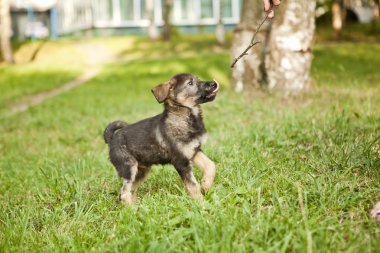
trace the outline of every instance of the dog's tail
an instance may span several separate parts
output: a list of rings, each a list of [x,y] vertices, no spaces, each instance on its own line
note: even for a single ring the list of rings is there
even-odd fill
[[[109,143],[115,131],[129,125],[125,122],[121,121],[115,121],[111,123],[106,127],[106,128],[103,135],[105,143]]]

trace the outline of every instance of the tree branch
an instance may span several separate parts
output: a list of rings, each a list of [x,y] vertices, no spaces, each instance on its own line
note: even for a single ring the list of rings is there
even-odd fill
[[[269,13],[266,14],[266,15],[258,26],[256,30],[253,35],[249,45],[248,46],[232,63],[231,66],[232,69],[238,61],[247,54],[247,53],[251,48],[257,44],[261,43],[261,41],[254,42],[257,34],[260,30],[262,26],[268,18]]]

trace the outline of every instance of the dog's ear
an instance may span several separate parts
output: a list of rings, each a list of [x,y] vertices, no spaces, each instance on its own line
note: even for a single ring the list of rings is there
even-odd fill
[[[171,84],[168,80],[168,82],[166,82],[157,86],[151,90],[155,97],[158,102],[161,103],[168,97],[170,88],[171,88]]]

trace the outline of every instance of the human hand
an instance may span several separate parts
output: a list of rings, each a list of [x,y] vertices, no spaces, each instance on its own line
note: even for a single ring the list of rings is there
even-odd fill
[[[276,6],[280,4],[281,2],[281,0],[263,0],[264,4],[264,11],[268,14],[268,18],[273,18],[274,16],[274,6]]]

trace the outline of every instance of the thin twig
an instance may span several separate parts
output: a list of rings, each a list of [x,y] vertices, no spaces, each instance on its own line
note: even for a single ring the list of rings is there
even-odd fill
[[[261,43],[261,41],[254,42],[257,34],[260,30],[262,26],[268,18],[269,13],[268,12],[261,22],[257,28],[253,35],[250,43],[248,47],[236,58],[235,59],[231,65],[231,68],[233,68],[238,61],[247,54],[247,53],[251,48],[257,44]]]

